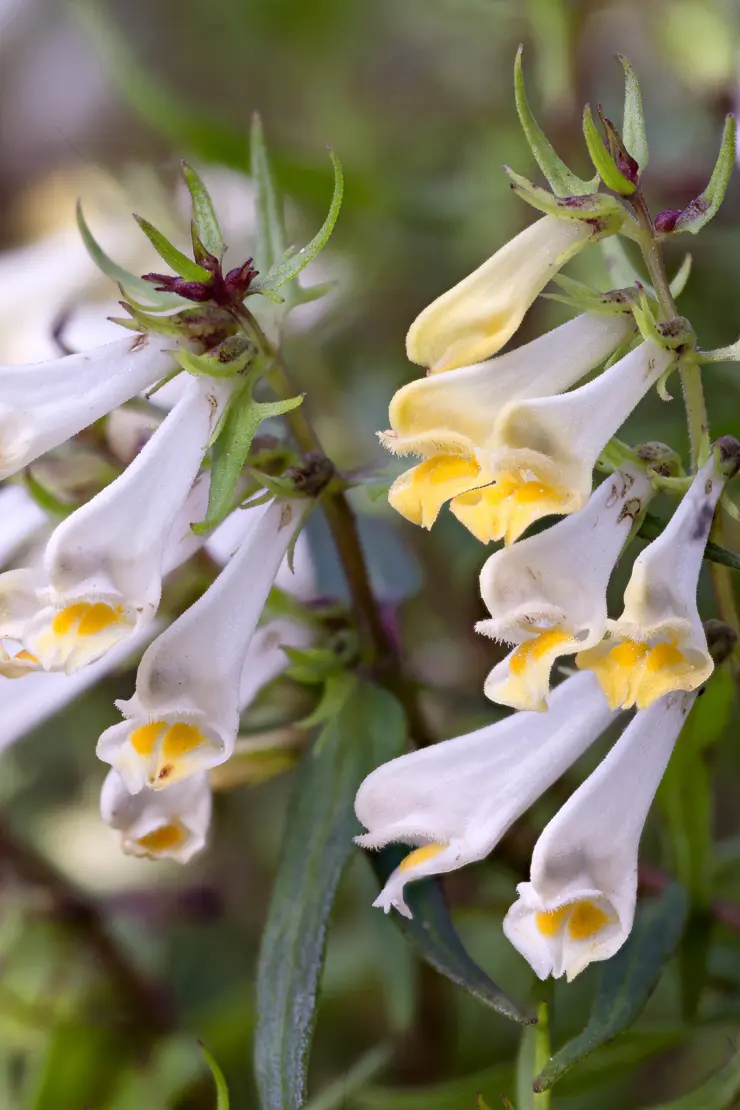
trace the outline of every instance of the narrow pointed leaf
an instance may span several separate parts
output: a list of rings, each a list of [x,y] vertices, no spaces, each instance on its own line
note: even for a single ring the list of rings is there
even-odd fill
[[[438,880],[431,878],[409,884],[403,894],[413,916],[409,919],[399,914],[393,914],[393,920],[423,959],[443,975],[487,1006],[514,1021],[525,1024],[534,1022],[536,1018],[526,1014],[511,1000],[501,990],[475,962],[465,949],[454,927]],[[408,852],[403,847],[393,845],[378,851],[369,852],[368,857],[379,880],[383,885]]]
[[[230,1102],[229,1095],[224,1076],[217,1062],[210,1052],[201,1044],[201,1050],[205,1058],[213,1077],[216,1088],[217,1099],[216,1110],[230,1110]]]
[[[636,75],[629,61],[623,55],[618,55],[625,74],[625,93],[622,138],[628,152],[638,164],[640,172],[643,172],[648,164],[649,154],[640,86]]]
[[[256,402],[251,395],[251,383],[245,383],[244,387],[232,398],[220,433],[214,444],[208,507],[205,520],[192,526],[196,534],[204,534],[221,522],[234,507],[238,482],[253,440],[263,420],[286,413],[302,404],[302,396],[282,401],[264,403]]]
[[[193,219],[200,241],[207,250],[220,261],[223,257],[226,247],[211,197],[202,180],[195,170],[183,161],[182,166],[183,175],[190,193],[193,212]]]
[[[282,197],[275,182],[260,116],[256,112],[252,119],[251,140],[251,174],[256,190],[256,242],[255,257],[258,267],[266,273],[283,261],[287,248],[287,238],[284,219],[284,209]]]
[[[686,207],[676,221],[674,228],[675,232],[687,231],[695,234],[711,220],[718,210],[723,200],[734,168],[736,140],[736,122],[733,115],[727,114],[719,154],[709,182],[705,190]]]
[[[644,1008],[681,936],[686,918],[687,902],[682,887],[673,884],[657,900],[639,905],[631,935],[621,950],[604,964],[588,1023],[584,1031],[557,1051],[535,1080],[535,1090],[544,1091],[551,1087],[581,1060],[631,1026]]]
[[[140,307],[154,310],[187,304],[186,300],[174,294],[160,293],[148,282],[117,264],[105,253],[95,239],[85,219],[81,203],[78,199],[76,210],[77,225],[84,245],[93,261],[103,273],[118,285],[135,292],[137,296],[144,299]]]
[[[178,274],[187,281],[206,283],[210,281],[212,276],[209,271],[200,266],[181,252],[172,244],[149,221],[142,217],[134,214],[134,218],[148,238],[161,258]]]
[[[526,1026],[522,1032],[517,1062],[517,1087],[516,1110],[549,1110],[551,1098],[549,1090],[537,1094],[533,1089],[534,1079],[546,1065],[551,1055],[548,1010],[546,1003],[542,1003],[537,1010],[537,1024]]]
[[[670,1102],[651,1107],[648,1110],[727,1110],[734,1105],[740,1091],[740,1052],[733,1048],[726,1064],[708,1080],[690,1093]]]
[[[323,249],[333,230],[340,211],[343,194],[343,175],[341,165],[334,151],[329,150],[334,170],[334,190],[328,214],[320,230],[304,248],[273,266],[263,278],[258,278],[252,285],[253,292],[263,289],[275,290],[296,277],[318,254]]]
[[[684,258],[679,268],[670,282],[670,292],[674,298],[678,298],[684,290],[687,284],[692,268],[692,255],[687,253]]]
[[[635,192],[636,185],[631,181],[619,170],[610,153],[604,145],[594,122],[590,107],[586,104],[583,115],[583,132],[591,159],[601,179],[607,187],[622,196],[628,196]]]
[[[598,178],[591,181],[584,181],[572,172],[559,157],[534,117],[526,93],[522,64],[523,47],[520,45],[517,51],[514,72],[514,83],[516,107],[521,125],[533,155],[543,174],[557,197],[584,195],[594,192],[598,186]]]
[[[353,848],[352,838],[360,829],[354,814],[354,795],[364,776],[379,763],[400,754],[406,726],[400,705],[388,692],[363,680],[347,676],[350,687],[337,715],[328,721],[313,747],[305,753],[296,775],[294,794],[288,810],[282,856],[273,890],[259,958],[257,989],[258,1022],[255,1037],[255,1071],[262,1110],[296,1110],[306,1103],[306,1074],[329,917],[341,873]]]

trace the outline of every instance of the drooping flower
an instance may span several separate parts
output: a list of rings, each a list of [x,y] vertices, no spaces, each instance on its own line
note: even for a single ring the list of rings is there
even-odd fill
[[[659,537],[645,548],[635,562],[630,580],[624,594],[624,610],[618,620],[608,622],[609,635],[604,641],[577,655],[578,667],[593,669],[611,706],[644,708],[670,690],[694,690],[708,679],[714,666],[697,606],[697,589],[703,556],[716,505],[728,477],[719,467],[716,453],[699,471],[672,518]]]
[[[165,791],[157,791],[146,788],[132,796],[115,770],[111,770],[105,779],[101,792],[100,808],[103,820],[121,834],[121,847],[126,854],[153,859],[169,859],[185,865],[204,848],[211,819],[212,793],[206,772],[197,774],[175,784]]]
[[[527,310],[547,283],[562,266],[595,237],[593,228],[587,221],[547,215],[532,224],[504,246],[472,273],[425,308],[412,324],[407,334],[406,349],[409,360],[426,367],[433,373],[449,370],[488,358],[499,350],[517,330]]]
[[[261,612],[285,552],[305,513],[306,502],[276,500],[249,511],[254,521],[238,551],[207,591],[148,647],[139,667],[134,697],[117,704],[126,719],[106,730],[98,741],[97,754],[117,771],[131,794],[147,786],[159,790],[227,760],[233,750],[238,725],[240,686],[245,659]]]
[[[491,442],[498,416],[512,400],[552,395],[566,389],[607,358],[626,337],[635,324],[631,315],[607,315],[587,312],[515,350],[482,363],[419,379],[401,388],[393,398],[389,411],[390,430],[379,435],[382,443],[396,455],[420,454],[425,460],[399,476],[388,492],[390,505],[412,522],[430,529],[446,500],[492,481],[479,461]]]
[[[565,518],[547,530],[493,554],[484,565],[480,577],[481,595],[492,617],[477,623],[476,629],[484,635],[517,646],[491,671],[483,687],[490,700],[521,709],[546,711],[552,665],[559,656],[574,654],[601,642],[607,629],[607,587],[611,573],[632,527],[649,500],[652,485],[646,475],[635,468],[625,468],[608,477],[591,496],[586,506],[575,515]]]
[[[113,409],[153,384],[177,366],[174,358],[175,342],[166,337],[147,334],[121,339],[89,351],[34,365],[0,367],[0,479],[10,476],[44,453],[57,446]]]
[[[625,942],[632,927],[636,902],[638,847],[648,812],[680,731],[694,699],[694,694],[672,693],[656,701],[650,708],[638,713],[608,755],[551,820],[539,838],[533,852],[530,881],[517,885],[518,899],[504,919],[504,933],[542,979],[564,975],[571,980],[590,963],[610,958]]]
[[[166,552],[176,523],[194,482],[220,412],[230,392],[230,384],[192,378],[183,397],[123,474],[58,526],[47,544],[42,567],[13,571],[0,576],[0,635],[22,641],[24,653],[46,670],[73,671],[92,662],[154,616],[159,602]]]
[[[548,515],[565,515],[578,511],[585,503],[592,489],[592,471],[600,452],[650,388],[673,363],[677,355],[649,339],[592,381],[566,394],[511,403],[498,418],[489,448],[477,456],[481,467],[495,480],[494,484],[458,496],[451,502],[451,512],[483,542],[505,538],[507,543],[513,543],[533,521]]]
[[[605,729],[615,715],[610,711],[595,681],[583,682],[584,675],[574,675],[553,692],[549,714],[518,713],[476,731],[396,758],[372,772],[359,788],[355,804],[356,816],[369,831],[355,839],[364,848],[380,848],[394,841],[416,846],[390,877],[374,904],[388,912],[392,906],[405,916],[412,916],[402,893],[407,882],[454,870],[487,856],[517,818],[548,789]]]

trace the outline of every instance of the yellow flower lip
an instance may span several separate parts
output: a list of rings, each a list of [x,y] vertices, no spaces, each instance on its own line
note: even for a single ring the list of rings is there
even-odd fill
[[[473,459],[450,455],[438,455],[428,459],[400,475],[389,489],[388,496],[390,505],[410,522],[428,529],[432,527],[443,505],[462,491],[469,490],[488,479],[482,475],[479,465]]]
[[[148,784],[153,789],[159,789],[179,780],[183,769],[183,757],[196,750],[207,738],[196,725],[183,721],[168,722],[163,720],[155,720],[134,728],[129,736],[129,742],[135,753],[146,762],[148,770]]]
[[[674,691],[689,691],[695,689],[711,674],[712,666],[702,665],[704,660],[691,658],[694,653],[682,651],[675,639],[666,639],[639,641],[628,638],[613,637],[592,648],[576,655],[576,663],[579,668],[592,670],[597,678],[611,708],[630,708],[645,709],[664,694]]]
[[[535,924],[539,932],[547,938],[554,938],[565,928],[568,936],[571,940],[578,941],[589,939],[597,934],[607,925],[613,923],[613,919],[598,906],[589,899],[568,903],[551,910],[535,913]]]
[[[495,483],[458,496],[452,502],[450,511],[483,543],[504,539],[507,544],[514,543],[533,522],[547,515],[560,514],[572,511],[572,498],[569,491],[550,486],[544,482],[513,474],[501,473]]]

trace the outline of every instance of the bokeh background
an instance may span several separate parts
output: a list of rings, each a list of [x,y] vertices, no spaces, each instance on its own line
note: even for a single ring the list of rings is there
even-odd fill
[[[247,256],[251,223],[248,137],[251,114],[260,111],[287,201],[291,236],[304,241],[322,221],[331,191],[330,143],[341,157],[346,176],[345,206],[317,276],[337,278],[338,287],[318,308],[300,309],[285,354],[328,451],[343,468],[388,464],[375,441],[393,391],[416,372],[404,359],[404,332],[419,310],[529,222],[533,214],[510,194],[502,163],[534,177],[536,170],[517,123],[512,87],[513,53],[522,41],[530,99],[562,157],[587,177],[579,114],[586,99],[620,119],[623,75],[615,54],[627,54],[641,79],[652,153],[645,190],[653,211],[683,205],[702,189],[714,163],[724,116],[738,100],[740,9],[734,0],[240,0],[89,0],[0,0],[0,356],[8,363],[53,356],[58,321],[72,347],[108,338],[115,291],[93,275],[73,225],[78,195],[105,249],[139,272],[153,268],[154,256],[126,212],[137,210],[162,226],[186,228],[176,179],[179,158],[191,159],[213,188],[229,241]],[[0,755],[0,1106],[9,1110],[211,1110],[215,1098],[195,1042],[202,1038],[225,1069],[236,1110],[256,1106],[251,1066],[255,963],[291,787],[290,771],[219,795],[210,849],[186,870],[125,859],[96,811],[103,769],[94,756],[95,737],[115,716],[113,697],[128,696],[134,672],[125,667]],[[374,1110],[471,1110],[480,1089],[492,1107],[508,1091],[519,1030],[418,963],[388,919],[370,909],[375,881],[359,853],[342,882],[330,933],[311,1071],[313,1095],[338,1082],[322,1105]],[[678,965],[671,966],[637,1026],[558,1086],[553,1105],[567,1109],[653,1106],[689,1089],[740,1047],[740,759],[732,683],[719,676],[702,713],[708,744],[702,758],[714,788],[711,927],[702,933],[708,972],[698,1017],[690,1028],[682,1019]],[[360,490],[355,496],[377,588],[400,637],[432,734],[443,739],[494,718],[480,691],[495,649],[472,632],[481,611],[476,579],[484,555],[479,545],[445,513],[431,535],[415,530]],[[583,1028],[596,981],[593,967],[570,987],[536,988],[530,970],[502,938],[500,923],[537,832],[584,769],[580,765],[514,829],[503,852],[446,883],[456,925],[481,966],[517,998],[551,1000],[556,1044]],[[681,304],[705,347],[729,344],[740,332],[740,189],[733,183],[721,213],[700,236],[668,250],[671,269],[690,248],[695,266]],[[716,365],[705,372],[713,433],[740,433],[740,366]],[[624,438],[665,440],[687,456],[681,404],[644,402]],[[287,680],[279,680],[245,717],[244,732],[256,735],[307,707]],[[654,884],[675,870],[675,851],[657,806],[642,852]],[[391,1042],[393,1057],[358,1090],[344,1091],[340,1080],[368,1049]],[[343,586],[319,526],[310,537],[321,592],[342,594]],[[518,344],[566,318],[567,309],[540,299],[515,339]],[[608,287],[601,255],[580,256],[569,273]],[[99,940],[102,920],[127,958],[119,971]],[[0,679],[0,743],[12,693]],[[739,547],[738,526],[729,521],[729,545]],[[704,613],[712,615],[711,591],[703,584]]]

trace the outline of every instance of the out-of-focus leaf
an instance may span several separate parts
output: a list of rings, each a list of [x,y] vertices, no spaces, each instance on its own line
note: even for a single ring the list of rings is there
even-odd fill
[[[112,1100],[105,1104],[104,1110],[141,1110],[145,1107],[153,1110],[172,1105],[202,1074],[202,1063],[192,1037],[178,1036],[168,1039],[154,1051],[144,1064],[139,1060],[121,1077]]]
[[[365,1053],[343,1076],[335,1081],[307,1103],[307,1110],[343,1110],[347,1103],[383,1069],[392,1057],[392,1048],[388,1045],[379,1045]]]
[[[256,112],[253,117],[251,135],[251,174],[256,190],[255,209],[256,231],[256,242],[255,257],[258,267],[267,272],[283,260],[287,249],[287,237],[285,228],[283,201],[275,181],[265,140],[260,116]]]
[[[617,55],[625,72],[625,92],[622,137],[625,146],[628,152],[637,162],[640,172],[643,172],[648,164],[649,154],[640,86],[636,75],[629,61],[623,55]]]
[[[328,214],[321,228],[310,242],[303,248],[281,261],[274,264],[264,277],[259,277],[252,283],[251,290],[255,292],[276,290],[298,276],[301,271],[316,257],[326,244],[335,226],[341,206],[343,194],[343,175],[341,165],[334,151],[329,150],[334,170],[334,190]]]
[[[723,201],[735,163],[736,125],[734,116],[730,114],[726,118],[719,154],[709,182],[705,190],[687,205],[677,219],[674,228],[675,232],[687,231],[696,234],[714,217]]]
[[[740,1093],[740,1053],[734,1048],[732,1055],[725,1066],[699,1087],[690,1093],[670,1102],[651,1107],[650,1110],[729,1110]]]
[[[670,292],[674,298],[678,298],[683,292],[686,287],[692,268],[692,255],[687,253],[684,258],[679,268],[670,282]]]
[[[639,281],[645,289],[652,293],[652,287],[644,276],[635,266],[629,256],[622,240],[619,236],[611,236],[601,240],[599,244],[604,260],[611,286],[615,288],[625,288],[633,286]]]
[[[409,919],[394,913],[393,920],[425,960],[448,979],[502,1015],[520,1023],[530,1023],[537,1019],[523,1013],[473,960],[464,947],[453,925],[443,895],[438,879],[430,878],[409,884],[403,894],[413,916]],[[377,852],[368,853],[368,857],[381,883],[385,882],[407,853],[407,849],[394,844]]]
[[[511,1064],[500,1064],[485,1070],[432,1085],[414,1088],[406,1087],[368,1087],[354,1096],[353,1105],[359,1110],[461,1110],[472,1106],[477,1096],[481,1094],[489,1106],[496,1106],[500,1104],[502,1096],[513,1093],[514,1079],[514,1070]]]
[[[689,1036],[689,1028],[685,1024],[645,1029],[630,1029],[619,1035],[617,1039],[603,1046],[584,1059],[560,1081],[557,1092],[558,1098],[579,1095],[603,1086],[622,1077],[643,1063],[681,1044]]]
[[[639,1015],[656,985],[665,965],[678,944],[686,917],[686,897],[679,885],[672,885],[655,902],[639,905],[632,932],[622,949],[605,963],[588,1023],[583,1032],[557,1051],[535,1081],[535,1089],[543,1091],[551,1087],[577,1063],[596,1049],[610,1041],[634,1022]]]
[[[591,159],[601,179],[607,187],[622,196],[628,196],[635,192],[635,184],[622,174],[608,150],[604,145],[594,122],[590,107],[587,103],[584,109],[583,116],[583,132]]]
[[[188,304],[186,300],[174,294],[158,292],[150,282],[145,281],[114,262],[103,250],[95,239],[85,219],[80,200],[76,208],[77,225],[84,244],[93,261],[103,273],[113,281],[143,300],[135,307],[149,309],[159,309],[182,306]]]
[[[516,1110],[549,1110],[551,1097],[549,1089],[537,1094],[533,1089],[534,1077],[538,1076],[550,1058],[550,1039],[547,1003],[541,1003],[537,1012],[537,1024],[525,1027],[522,1033],[517,1061],[517,1081]]]
[[[537,122],[531,110],[526,93],[522,64],[523,48],[520,44],[516,56],[514,74],[515,101],[521,125],[534,157],[556,196],[561,197],[584,195],[594,192],[598,185],[598,178],[591,181],[584,181],[572,172],[559,157]]]
[[[740,570],[740,556],[713,542],[709,541],[706,545],[704,555],[706,560],[730,567],[735,570]],[[647,512],[640,527],[639,534],[644,538],[649,540],[656,539],[663,531],[666,524],[653,514]]]
[[[182,165],[183,175],[191,197],[193,213],[193,221],[199,240],[208,252],[220,261],[223,257],[226,247],[211,197],[204,183],[196,171],[184,161]]]
[[[238,482],[253,440],[263,420],[286,413],[301,404],[303,396],[275,402],[256,402],[252,396],[252,382],[245,382],[244,387],[232,398],[219,435],[213,446],[212,455],[211,480],[208,505],[205,520],[191,526],[198,535],[209,531],[224,519],[234,506]]]
[[[134,218],[159,255],[173,270],[187,281],[196,282],[209,282],[212,276],[208,271],[189,258],[171,243],[162,233],[143,217],[134,214]]]
[[[230,1102],[228,1089],[222,1072],[218,1064],[215,1059],[205,1046],[201,1044],[201,1049],[213,1077],[216,1088],[217,1099],[216,1110],[229,1110]]]
[[[40,1061],[33,1079],[33,1092],[24,1104],[24,1110],[60,1110],[61,1106],[78,1107],[93,1106],[104,1102],[116,1078],[116,1070],[122,1066],[120,1040],[113,1035],[111,1029],[92,1022],[84,1025],[61,1023],[52,1034],[44,1058]]]
[[[323,959],[328,921],[341,872],[352,849],[352,837],[359,829],[354,813],[354,796],[364,776],[378,764],[400,753],[405,733],[405,719],[400,705],[388,692],[356,677],[336,716],[328,721],[313,747],[307,751],[297,772],[293,798],[289,807],[283,850],[264,930],[258,968],[257,997],[258,1023],[255,1038],[255,1069],[262,1110],[293,1110],[306,1104],[306,1070],[315,1017],[317,987]]]

